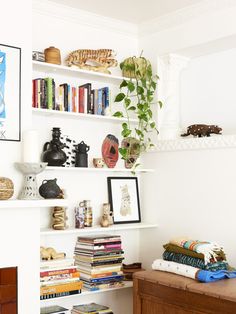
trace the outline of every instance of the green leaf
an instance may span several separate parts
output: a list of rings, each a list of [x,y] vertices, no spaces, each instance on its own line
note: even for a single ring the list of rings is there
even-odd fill
[[[138,129],[135,129],[135,130],[137,134],[138,135],[142,137],[144,137],[144,135],[142,131]]]
[[[123,117],[123,113],[119,111],[116,112],[112,115],[115,117]]]
[[[116,96],[115,101],[116,102],[120,102],[125,98],[125,94],[124,93],[120,93]]]
[[[126,109],[133,111],[136,110],[136,107],[134,106],[132,106]]]
[[[124,62],[121,62],[120,65],[120,69],[122,70],[124,66]]]
[[[128,154],[128,152],[127,148],[119,148],[119,153],[121,154],[122,158],[122,159],[126,159]]]
[[[123,129],[121,133],[124,138],[128,137],[131,133],[132,131],[131,130],[127,128],[128,129]]]
[[[162,108],[163,107],[163,103],[160,101],[158,101],[159,107]]]
[[[153,114],[150,108],[147,112],[148,113],[150,118],[152,118]]]
[[[124,79],[120,85],[120,88],[126,87],[128,84],[129,83],[125,80]]]
[[[126,123],[122,123],[122,127],[123,129],[127,129],[128,128],[128,124]]]
[[[144,93],[144,88],[140,86],[137,86],[136,90],[137,88],[137,94],[140,95]]]
[[[151,122],[153,123],[150,123],[150,126],[153,130],[156,126],[155,122]]]
[[[152,86],[153,90],[156,90],[157,83],[153,81],[151,83],[151,88]]]
[[[146,83],[146,79],[145,78],[141,78],[141,82],[143,87],[146,88],[147,84]]]
[[[129,81],[127,87],[128,89],[131,93],[135,90],[135,86],[133,82]]]
[[[130,105],[131,101],[129,98],[125,98],[124,103],[125,101],[125,106],[128,107]]]

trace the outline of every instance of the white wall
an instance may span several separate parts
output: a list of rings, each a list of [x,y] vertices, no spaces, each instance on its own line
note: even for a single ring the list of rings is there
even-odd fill
[[[38,269],[39,265],[39,217],[39,209],[7,209],[9,210],[0,209],[0,216],[1,226],[0,230],[1,246],[1,256],[0,267],[18,266],[18,314],[27,314],[38,313],[39,303]],[[20,2],[14,1],[14,9],[12,2],[5,2],[1,3],[1,18],[0,22],[1,32],[1,44],[16,46],[22,49],[21,91],[22,117],[22,131],[31,125],[31,116],[30,112],[31,100],[31,35],[31,1],[25,0]],[[10,177],[14,181],[15,187],[15,197],[17,196],[22,179],[22,175],[14,168],[14,163],[21,160],[21,143],[17,142],[8,142],[0,141],[1,161],[0,171],[2,176]],[[27,18],[22,18],[23,13]],[[18,75],[18,71],[14,74]]]

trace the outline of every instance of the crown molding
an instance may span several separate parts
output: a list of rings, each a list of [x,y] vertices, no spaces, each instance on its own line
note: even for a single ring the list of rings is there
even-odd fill
[[[77,24],[84,25],[97,29],[98,28],[111,31],[117,33],[121,34],[127,37],[138,37],[138,25],[132,23],[126,22],[116,19],[94,14],[87,11],[82,10],[74,8],[54,2],[46,0],[33,0],[33,13],[44,15],[60,19],[60,20]]]
[[[173,12],[140,24],[139,25],[139,36],[151,35],[158,32],[162,31],[166,29],[173,28],[184,24],[189,21],[203,16],[203,15],[215,13],[215,12],[232,8],[230,7],[236,6],[236,0],[205,0],[200,3],[183,8]]]

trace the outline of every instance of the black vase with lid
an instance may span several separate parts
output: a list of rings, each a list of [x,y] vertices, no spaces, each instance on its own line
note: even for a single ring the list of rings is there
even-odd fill
[[[51,199],[56,198],[60,195],[61,191],[60,187],[57,184],[57,178],[49,180],[44,180],[39,188],[39,192],[42,197],[46,199]]]
[[[74,145],[75,147],[76,156],[75,161],[75,167],[88,167],[88,156],[87,152],[89,151],[90,147],[83,142],[85,141],[83,141],[78,144],[79,145]]]
[[[61,143],[60,138],[61,133],[60,128],[53,127],[52,132],[52,139],[51,141],[44,144],[42,158],[43,162],[47,162],[49,167],[50,166],[62,166],[66,161],[67,157],[65,153],[62,149],[62,148],[66,147],[64,146],[66,145]]]

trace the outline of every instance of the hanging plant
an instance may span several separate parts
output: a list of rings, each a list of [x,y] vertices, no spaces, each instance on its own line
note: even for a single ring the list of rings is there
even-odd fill
[[[122,129],[121,134],[123,138],[122,144],[119,150],[122,157],[125,161],[125,166],[128,168],[135,168],[138,166],[137,162],[137,158],[142,153],[154,146],[150,137],[150,133],[154,132],[158,135],[158,131],[156,123],[153,118],[153,110],[154,106],[159,105],[160,109],[162,106],[162,101],[155,101],[155,93],[157,86],[157,80],[160,78],[156,75],[153,75],[151,63],[145,57],[139,56],[141,57],[131,57],[125,60],[120,65],[123,75],[126,76],[120,85],[120,91],[115,98],[115,102],[123,104],[123,110],[120,110],[114,113],[114,117],[126,118],[127,122],[122,123]],[[133,128],[131,128],[130,117],[138,119],[138,124]]]

